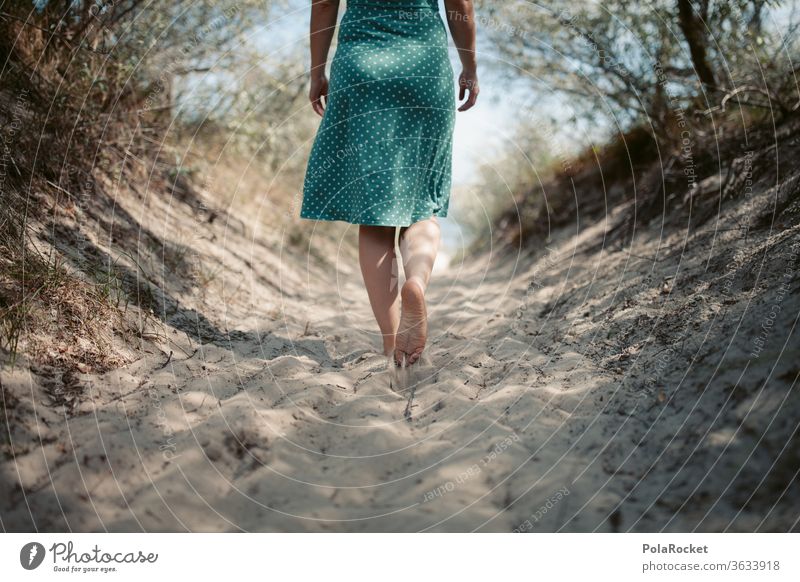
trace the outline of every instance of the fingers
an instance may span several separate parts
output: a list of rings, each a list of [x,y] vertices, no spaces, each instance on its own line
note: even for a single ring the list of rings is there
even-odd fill
[[[320,117],[324,116],[325,107],[321,96],[315,99],[312,99],[312,108]]]
[[[480,91],[476,78],[472,78],[461,76],[460,83],[459,100],[464,100],[468,92],[469,96],[468,99],[458,109],[459,112],[467,111],[475,105]]]
[[[313,92],[310,96],[310,98],[313,110],[320,116],[323,117],[327,101],[327,91],[321,91],[319,92]]]
[[[470,95],[468,100],[458,108],[458,112],[463,112],[468,110],[472,108],[475,104],[477,99],[477,92],[470,90]]]
[[[468,110],[472,108],[476,103],[479,92],[478,86],[473,86],[468,89],[469,93],[469,98],[458,109],[459,112],[463,112]],[[460,99],[464,98],[463,89]]]
[[[320,116],[323,116],[327,104],[328,92],[328,87],[327,82],[323,82],[319,84],[313,83],[309,94],[309,98],[312,105],[312,109]]]

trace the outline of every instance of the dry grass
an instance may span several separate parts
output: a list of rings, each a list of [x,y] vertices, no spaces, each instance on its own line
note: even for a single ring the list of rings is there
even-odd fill
[[[124,362],[113,347],[114,335],[131,337],[132,329],[125,319],[124,314],[110,298],[117,296],[111,281],[105,284],[89,282],[70,272],[58,254],[49,259],[29,250],[19,262],[6,261],[0,269],[0,341],[12,364],[18,352],[23,352],[31,361],[43,366],[51,366],[82,373],[107,371]]]
[[[778,140],[789,141],[798,122],[798,114],[784,116],[776,128],[773,120],[754,113],[736,111],[712,126],[708,120],[697,115],[688,125],[691,144],[686,158],[681,135],[684,130],[676,125],[668,135],[654,135],[651,128],[639,127],[617,135],[601,148],[588,148],[566,164],[559,161],[542,174],[548,177],[542,185],[518,193],[516,208],[510,208],[499,217],[499,238],[514,248],[542,243],[552,230],[567,226],[586,225],[609,216],[615,208],[626,208],[610,232],[611,239],[629,236],[636,226],[643,226],[655,220],[682,224],[691,216],[692,227],[697,228],[713,217],[721,195],[694,185],[719,174],[721,168],[734,168],[728,178],[734,181],[743,170],[740,163],[745,150],[757,151]],[[754,181],[772,173],[772,181],[776,180],[774,162],[765,159],[764,164],[755,163],[752,168]],[[725,195],[740,195],[729,187]]]
[[[80,44],[63,23],[63,34],[51,35],[28,14],[30,7],[11,5],[5,9],[22,11],[0,18],[0,57],[5,63],[0,91],[0,136],[3,140],[0,198],[0,357],[10,364],[23,352],[32,365],[58,368],[65,374],[108,370],[123,362],[113,345],[115,336],[131,335],[134,328],[126,320],[125,312],[128,302],[116,273],[104,266],[99,257],[83,256],[76,262],[77,254],[65,232],[85,233],[95,224],[89,220],[114,203],[97,180],[120,169],[119,156],[140,156],[149,149],[146,132],[158,127],[154,120],[142,131],[135,111],[143,96],[133,87],[125,87],[124,62],[94,50],[89,32]],[[78,219],[86,222],[75,228]],[[100,69],[103,82],[97,82]]]

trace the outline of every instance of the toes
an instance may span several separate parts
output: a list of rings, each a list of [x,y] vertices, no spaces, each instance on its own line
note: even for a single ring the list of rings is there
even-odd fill
[[[395,366],[399,368],[404,368],[412,365],[420,361],[424,350],[422,349],[418,349],[411,353],[401,352],[396,353],[392,360]]]
[[[420,348],[408,355],[408,363],[411,364],[416,363],[420,358],[424,349]]]

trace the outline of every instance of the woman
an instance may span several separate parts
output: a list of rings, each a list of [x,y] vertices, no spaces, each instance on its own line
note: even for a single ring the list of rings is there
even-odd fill
[[[323,117],[311,153],[306,174],[301,217],[316,220],[339,220],[359,225],[359,261],[372,308],[383,337],[383,352],[401,366],[414,364],[420,358],[427,339],[426,290],[440,242],[440,230],[436,217],[447,215],[451,181],[452,138],[455,106],[454,76],[448,56],[447,37],[436,0],[349,0],[340,25],[336,52],[331,64],[330,85],[324,71],[338,15],[339,0],[313,0],[310,31],[312,64],[310,98],[314,111]],[[466,111],[475,104],[479,91],[476,71],[474,11],[471,0],[444,0],[447,21],[462,64],[459,100],[465,100],[458,110]],[[399,244],[406,280],[399,293],[396,283],[395,227],[400,227]]]

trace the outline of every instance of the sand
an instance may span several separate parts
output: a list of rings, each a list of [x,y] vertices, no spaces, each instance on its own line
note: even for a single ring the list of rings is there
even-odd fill
[[[536,251],[496,250],[437,270],[428,292],[430,338],[425,361],[405,377],[387,366],[352,251],[341,242],[356,231],[342,228],[339,239],[310,237],[311,253],[287,242],[287,233],[268,230],[258,212],[227,215],[210,224],[182,204],[162,205],[155,199],[147,212],[129,204],[144,226],[191,249],[191,261],[216,275],[202,288],[165,273],[163,290],[175,307],[148,320],[154,334],[138,348],[118,346],[128,363],[108,373],[80,375],[83,390],[68,409],[52,405],[50,380],[31,373],[24,362],[0,375],[6,393],[14,396],[13,455],[0,464],[2,528],[19,531],[797,531],[797,408],[798,226],[760,229],[744,242],[733,209],[713,231],[638,234],[630,246],[603,246],[605,222],[579,232],[558,232]],[[752,355],[769,319],[758,355]]]

